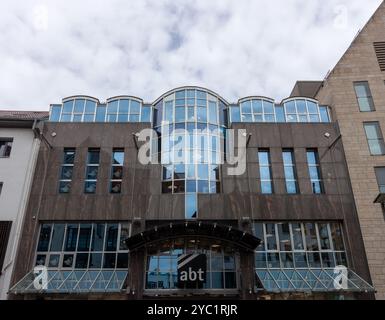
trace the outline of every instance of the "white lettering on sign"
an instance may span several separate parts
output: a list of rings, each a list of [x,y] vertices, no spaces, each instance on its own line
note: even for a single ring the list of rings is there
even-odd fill
[[[183,281],[204,281],[204,271],[200,268],[196,271],[195,271],[190,267],[189,266],[188,271],[181,271],[180,274],[180,280]]]

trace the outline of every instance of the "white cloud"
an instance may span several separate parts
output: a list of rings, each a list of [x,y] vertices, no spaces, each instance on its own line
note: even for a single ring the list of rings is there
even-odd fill
[[[185,85],[199,85],[211,89],[230,101],[249,95],[263,95],[272,97],[277,100],[288,96],[296,80],[321,79],[332,68],[349,45],[353,38],[379,5],[381,0],[354,0],[199,0],[195,1],[179,0],[104,0],[75,1],[71,0],[39,1],[1,0],[0,8],[0,109],[28,109],[47,110],[50,103],[60,102],[63,97],[75,94],[85,94],[97,97],[102,100],[114,95],[125,94],[138,96],[150,102],[172,88]]]

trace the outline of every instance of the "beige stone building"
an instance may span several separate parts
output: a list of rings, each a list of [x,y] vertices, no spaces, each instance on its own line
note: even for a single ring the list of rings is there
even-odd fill
[[[381,192],[385,194],[385,149],[383,137],[385,133],[385,2],[382,2],[377,10],[352,43],[335,67],[322,82],[310,81],[298,82],[293,90],[292,95],[306,95],[318,99],[320,103],[331,106],[334,119],[338,121],[345,152],[363,237],[372,280],[377,291],[376,298],[385,300],[385,206],[381,204],[382,199]]]

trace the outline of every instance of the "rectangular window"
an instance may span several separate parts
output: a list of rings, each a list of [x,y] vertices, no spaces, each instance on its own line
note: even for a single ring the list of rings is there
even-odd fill
[[[3,182],[0,182],[0,194],[1,196],[3,186]]]
[[[324,193],[324,191],[322,179],[321,175],[319,159],[317,150],[315,149],[308,149],[307,152],[307,159],[312,190],[313,193],[316,194]]]
[[[111,171],[110,189],[110,193],[118,194],[121,193],[122,183],[123,172],[124,154],[124,149],[113,149]]]
[[[128,250],[125,241],[130,235],[130,224],[126,222],[122,223],[95,223],[85,222],[83,223],[49,223],[41,225],[40,233],[36,255],[36,265],[43,265],[53,269],[110,269],[128,269]]]
[[[10,157],[10,155],[12,147],[13,142],[13,138],[2,138],[1,136],[0,141],[0,158],[5,158]]]
[[[96,191],[97,178],[98,174],[100,153],[100,149],[89,149],[88,152],[87,159],[86,172],[85,183],[84,192],[87,193],[95,193]]]
[[[70,192],[73,173],[74,165],[75,152],[75,148],[65,148],[64,151],[63,163],[61,167],[60,173],[59,186],[59,193],[68,193]]]
[[[366,81],[363,81],[359,82],[354,82],[354,87],[359,107],[360,111],[363,112],[368,112],[375,111],[375,109],[371,93],[368,82]]]
[[[294,194],[298,193],[298,187],[296,170],[294,158],[294,153],[292,149],[283,149],[282,154],[283,159],[284,169],[286,188],[286,192],[290,194]]]
[[[379,122],[364,122],[364,127],[371,155],[384,155],[385,153],[385,147],[382,133]]]
[[[11,229],[12,223],[11,221],[0,221],[0,275],[3,268],[3,265],[6,253],[8,242]]]
[[[385,193],[385,167],[375,167],[375,173],[379,189],[380,193]]]
[[[272,194],[273,192],[272,176],[271,172],[271,168],[270,153],[268,149],[261,149],[258,151],[259,167],[260,171],[261,193],[266,194]]]

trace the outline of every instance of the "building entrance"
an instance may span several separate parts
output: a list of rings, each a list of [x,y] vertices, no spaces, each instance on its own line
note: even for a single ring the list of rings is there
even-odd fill
[[[196,290],[237,290],[239,285],[239,254],[237,249],[227,243],[224,243],[220,240],[192,236],[165,240],[161,242],[151,244],[147,246],[146,255],[145,291],[175,290],[183,291]]]

